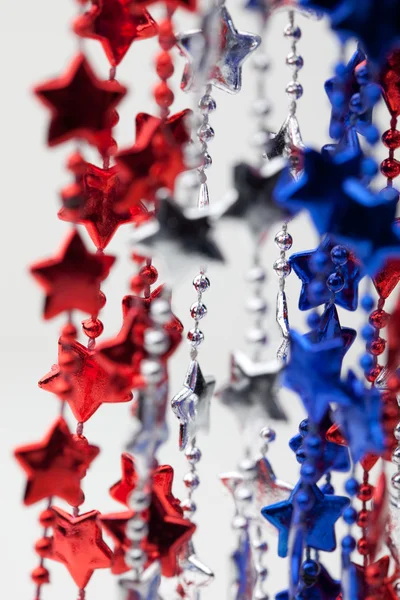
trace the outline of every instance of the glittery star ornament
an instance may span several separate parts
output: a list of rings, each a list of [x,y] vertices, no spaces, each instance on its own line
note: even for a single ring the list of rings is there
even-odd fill
[[[155,36],[157,32],[157,27],[155,22],[146,10],[140,11],[134,9],[134,4],[123,0],[92,0],[92,4],[89,9],[75,20],[73,28],[75,33],[82,37],[95,39],[100,41],[111,65],[116,67],[121,61],[130,47],[133,41],[142,40]]]
[[[84,589],[96,569],[109,568],[111,564],[112,552],[103,540],[100,527],[98,521],[100,513],[94,510],[75,517],[56,507],[52,507],[54,518],[52,525],[53,533],[51,549],[48,557],[64,564],[79,589]]]
[[[80,310],[95,316],[101,307],[100,284],[107,277],[112,266],[115,261],[115,257],[103,254],[93,254],[87,251],[77,231],[72,231],[67,235],[59,252],[52,258],[34,263],[29,270],[33,276],[43,288],[46,293],[44,309],[44,319],[50,319],[65,311]]]
[[[278,361],[260,362],[253,361],[243,353],[238,351],[231,355],[231,370],[229,383],[220,390],[217,394],[221,401],[236,413],[243,427],[250,416],[250,408],[255,407],[260,408],[265,415],[278,420],[286,420],[286,415],[279,403],[276,390],[278,377],[281,371],[281,365]]]
[[[347,379],[341,384],[331,388],[331,401],[336,402],[338,406],[334,413],[334,417],[349,444],[350,452],[354,463],[360,461],[368,452],[380,456],[384,450],[384,437],[381,422],[381,396],[379,390],[375,388],[365,388],[363,384],[352,371],[348,371]]]
[[[171,401],[171,407],[180,424],[179,446],[182,451],[191,443],[201,429],[209,430],[209,421],[210,403],[215,387],[215,378],[211,376],[204,377],[197,361],[193,360],[190,364],[186,374],[182,390],[175,395]]]
[[[258,48],[262,39],[257,35],[237,31],[230,15],[225,6],[220,6],[220,29],[219,50],[216,62],[208,76],[208,83],[224,91],[231,93],[236,93],[240,91],[242,84],[242,66],[247,57]],[[201,66],[202,56],[198,49],[204,47],[203,34],[202,30],[195,30],[177,36],[177,44],[186,61],[181,86],[183,90],[188,91],[193,88],[198,89],[197,76]]]
[[[334,525],[341,515],[345,507],[349,505],[349,501],[346,497],[331,495],[324,495],[316,485],[310,486],[310,492],[313,502],[312,506],[305,516],[306,534],[306,544],[316,549],[328,552],[332,552],[336,547],[336,540],[335,536]],[[279,530],[278,554],[281,558],[287,556],[288,548],[289,531],[294,511],[294,504],[297,494],[303,487],[300,481],[293,491],[288,500],[264,507],[261,514],[272,524]]]
[[[380,78],[380,82],[383,89],[383,95],[388,108],[393,118],[397,118],[400,114],[400,48],[389,55],[382,70]]]
[[[308,413],[315,423],[319,423],[323,419],[330,404],[333,400],[331,390],[332,386],[338,382],[343,358],[345,351],[344,341],[342,336],[319,340],[314,339],[314,335],[302,335],[291,329],[291,352],[290,359],[283,373],[283,384],[300,396]]]
[[[148,522],[149,532],[143,543],[143,547],[148,557],[149,561],[160,560],[163,576],[172,577],[176,575],[178,571],[177,557],[180,549],[189,541],[196,527],[195,525],[183,517],[183,513],[178,500],[172,495],[173,470],[171,466],[165,465],[154,470],[152,477],[152,497],[149,509]],[[130,543],[125,534],[127,522],[134,514],[131,510],[120,513],[115,513],[101,516],[101,522],[105,529],[119,546],[124,550],[128,548]],[[123,572],[123,568],[118,564],[118,572]],[[126,566],[124,570],[130,569]]]
[[[80,53],[72,62],[63,76],[38,86],[34,90],[39,99],[51,110],[51,121],[49,126],[47,139],[50,147],[77,137],[97,146],[102,138],[101,134],[110,129],[113,111],[126,93],[126,88],[114,80],[103,81],[98,79],[84,56]]]
[[[175,185],[175,181],[178,175],[187,169],[184,158],[184,146],[191,140],[186,123],[192,111],[184,110],[164,120],[157,118],[145,113],[139,113],[136,118],[136,141],[132,147],[121,151],[116,155],[116,160],[126,178],[128,189],[124,197],[118,201],[118,210],[123,211],[132,207],[142,200],[153,201],[157,192],[161,187],[173,192]]]
[[[301,600],[337,600],[340,598],[341,588],[341,582],[332,578],[324,566],[320,563],[320,571],[316,583],[310,587],[301,591]],[[275,600],[290,600],[289,592],[285,591],[280,593],[275,596]]]
[[[98,361],[95,353],[76,341],[69,342],[66,346],[61,338],[58,344],[58,356],[59,364],[54,366],[39,382],[39,387],[46,391],[50,392],[65,398],[78,422],[86,422],[103,403],[112,403],[127,402],[132,399],[130,379],[122,376],[114,377],[107,372]],[[62,365],[65,360],[73,361],[73,366],[69,373],[68,383],[70,387],[65,394],[65,380],[63,376]]]
[[[257,460],[256,465],[257,476],[255,482],[255,499],[260,511],[263,506],[287,499],[290,494],[293,490],[293,486],[277,478],[270,462],[264,455]]]
[[[332,293],[326,285],[316,294],[312,294],[312,284],[315,280],[319,280],[325,283],[330,274],[336,270],[336,266],[332,260],[331,255],[331,251],[336,245],[334,241],[327,235],[318,248],[314,250],[295,253],[291,255],[289,261],[294,271],[301,281],[302,285],[299,300],[299,310],[306,310],[326,303],[330,301]],[[353,311],[357,309],[358,301],[358,284],[362,276],[361,267],[360,263],[352,252],[348,252],[348,257],[347,262],[340,267],[340,273],[344,281],[343,288],[334,295],[334,302],[347,310]],[[316,266],[316,260],[320,257],[324,257],[324,264]]]
[[[28,476],[24,497],[24,504],[30,505],[46,498],[56,496],[64,500],[73,506],[81,505],[84,497],[81,488],[81,480],[85,475],[88,468],[100,451],[98,447],[88,444],[86,438],[76,436],[71,434],[64,419],[59,418],[54,423],[45,437],[42,441],[19,447],[14,451],[15,457]]]
[[[66,201],[58,213],[58,217],[62,220],[73,223],[78,223],[84,225],[93,242],[98,249],[104,250],[111,240],[119,226],[126,223],[140,222],[149,218],[149,213],[144,205],[140,202],[127,211],[117,211],[116,207],[120,198],[126,193],[127,185],[121,178],[119,167],[113,166],[106,170],[86,162],[82,158],[77,185],[79,186],[79,206],[70,206]]]
[[[136,228],[134,235],[134,242],[157,249],[168,261],[173,261],[177,254],[181,260],[185,255],[190,257],[223,261],[222,253],[212,237],[211,223],[208,214],[204,215],[204,210],[192,209],[182,210],[170,197],[166,197],[161,200],[156,216],[156,220],[143,224]]]

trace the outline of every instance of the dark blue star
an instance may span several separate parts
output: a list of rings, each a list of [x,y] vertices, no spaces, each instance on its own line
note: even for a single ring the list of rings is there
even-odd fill
[[[391,49],[400,45],[400,3],[396,0],[299,0],[300,6],[322,10],[328,14],[332,29],[344,40],[354,37],[360,40],[370,58],[377,62],[382,61]]]
[[[372,109],[364,86],[361,86],[356,77],[356,66],[366,67],[365,55],[359,48],[357,50],[341,73],[336,75],[325,82],[325,90],[332,106],[329,134],[333,138],[337,139],[344,135],[345,131],[350,127],[354,127],[357,132],[363,134],[366,125],[370,125],[372,117]],[[361,106],[359,111],[355,112],[350,110],[350,102],[355,94],[360,94],[360,100]]]
[[[323,565],[320,565],[321,569],[317,582],[312,587],[303,589],[298,597],[302,600],[337,600],[338,597],[341,591],[341,585],[340,581],[334,580]],[[289,591],[279,592],[275,597],[275,600],[290,600]]]
[[[324,417],[332,399],[331,389],[333,385],[338,385],[342,362],[345,351],[344,341],[341,336],[320,341],[313,341],[309,334],[303,335],[291,330],[291,352],[290,359],[283,373],[283,384],[299,394],[308,413],[314,422],[319,423]]]
[[[365,187],[361,182],[354,179],[348,179],[344,185],[346,195],[342,200],[341,205],[337,206],[327,230],[339,242],[351,247],[362,262],[368,274],[375,275],[383,266],[386,260],[392,258],[400,258],[400,235],[399,226],[395,219],[396,212],[399,196],[399,192],[392,187],[388,187],[377,193]]]
[[[300,310],[306,310],[326,303],[330,301],[332,294],[326,285],[321,290],[317,295],[311,293],[310,284],[315,280],[326,279],[330,274],[334,272],[336,267],[331,258],[331,251],[335,244],[330,237],[326,237],[318,248],[314,250],[296,253],[292,255],[289,260],[293,270],[302,282],[302,286],[299,299],[299,306]],[[358,284],[362,276],[361,273],[360,264],[353,254],[349,253],[347,263],[341,266],[340,271],[343,277],[345,284],[342,290],[335,294],[334,302],[344,308],[352,311],[356,310],[358,303]],[[326,255],[325,265],[314,265],[316,256]]]
[[[362,155],[351,147],[341,152],[333,154],[325,149],[320,153],[309,148],[304,151],[303,162],[303,172],[297,180],[293,180],[288,167],[284,170],[275,188],[274,197],[278,205],[296,215],[302,209],[308,210],[316,228],[321,235],[329,231],[329,227],[337,207],[342,204],[345,197],[343,186],[345,181],[351,177],[356,178],[360,177]]]
[[[308,488],[313,497],[313,504],[311,509],[306,513],[305,520],[305,541],[306,545],[321,551],[332,552],[336,547],[336,540],[335,536],[334,525],[341,515],[344,508],[349,504],[349,500],[345,497],[332,495],[324,495],[316,485],[313,485]],[[262,508],[262,515],[273,525],[277,528],[279,533],[278,546],[278,555],[281,557],[286,557],[288,552],[289,531],[294,511],[294,504],[296,495],[302,487],[302,482],[299,482],[294,489],[288,500]]]
[[[348,443],[353,462],[356,463],[368,453],[380,456],[384,450],[384,435],[381,423],[381,414],[382,404],[380,391],[376,388],[366,388],[353,372],[349,371],[346,380],[339,385],[331,388],[331,400],[339,405],[334,414],[335,420],[339,425],[341,431]]]

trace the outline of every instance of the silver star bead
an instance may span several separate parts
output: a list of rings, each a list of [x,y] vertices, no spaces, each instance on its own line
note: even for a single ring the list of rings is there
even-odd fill
[[[137,580],[125,578],[118,581],[119,588],[119,600],[159,600],[158,590],[161,582],[161,572],[159,563],[155,561],[143,572]]]
[[[240,91],[242,84],[242,64],[250,54],[257,49],[261,42],[261,38],[257,35],[237,31],[233,24],[232,19],[225,6],[221,6],[219,10],[220,24],[220,45],[216,60],[209,73],[207,82],[224,91],[231,93],[236,93]],[[184,70],[181,86],[183,90],[198,89],[203,82],[200,76],[203,70],[201,49],[205,47],[204,34],[201,29],[177,35],[177,44],[181,52],[187,60]]]
[[[171,406],[173,411],[180,423],[179,449],[183,450],[192,442],[199,430],[208,430],[209,424],[209,417],[210,403],[215,387],[215,379],[211,376],[204,378],[197,360],[192,360],[186,374],[182,390],[175,395],[171,401]]]
[[[282,366],[277,360],[266,362],[255,362],[242,352],[235,352],[231,357],[231,374],[229,383],[217,393],[222,402],[234,410],[244,427],[249,416],[250,408],[259,407],[265,415],[275,420],[286,420],[286,415],[280,405],[276,394],[277,382]]]
[[[277,134],[273,136],[269,143],[268,149],[266,153],[267,158],[272,159],[278,157],[290,158],[290,171],[293,178],[297,180],[301,174],[301,157],[305,147],[302,138],[298,121],[296,115],[289,115],[285,121]]]
[[[255,480],[255,499],[259,512],[262,507],[279,502],[283,500],[287,500],[293,489],[292,485],[278,479],[277,478],[270,463],[267,458],[264,456],[257,460],[256,466],[257,472],[257,476]],[[275,533],[277,531],[273,528]]]

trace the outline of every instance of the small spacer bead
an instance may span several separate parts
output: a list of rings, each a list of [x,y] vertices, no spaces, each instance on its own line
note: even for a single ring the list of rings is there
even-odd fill
[[[39,523],[45,528],[51,527],[53,523],[55,518],[54,513],[50,508],[43,510],[39,517]]]
[[[39,586],[44,584],[48,584],[50,581],[50,576],[49,572],[45,567],[41,566],[39,566],[32,571],[31,576],[32,579],[35,584]]]
[[[41,537],[43,538],[38,539],[35,544],[35,550],[38,555],[43,558],[44,557],[48,556],[49,551],[51,550],[52,544],[52,538],[48,537]]]

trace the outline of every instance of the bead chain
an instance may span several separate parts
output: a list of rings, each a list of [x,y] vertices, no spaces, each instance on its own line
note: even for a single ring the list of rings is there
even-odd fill
[[[253,286],[253,293],[248,299],[246,305],[248,312],[254,316],[254,323],[247,333],[246,337],[247,341],[253,348],[253,360],[256,361],[260,360],[260,355],[262,347],[266,344],[267,338],[265,328],[263,328],[262,320],[267,310],[267,305],[266,300],[263,294],[264,287],[264,283],[266,279],[266,273],[260,262],[260,243],[257,243],[254,252],[253,264],[247,274],[247,279]]]
[[[284,29],[284,36],[291,40],[291,51],[286,58],[286,63],[292,70],[292,79],[287,85],[285,91],[290,99],[289,110],[289,117],[295,117],[297,110],[297,101],[303,96],[303,87],[298,81],[298,74],[304,64],[302,56],[297,54],[297,44],[302,34],[301,30],[295,23],[295,14],[293,10],[289,10],[288,13],[289,22]],[[293,174],[297,172],[299,159],[297,152],[294,148],[287,148],[291,169]]]
[[[286,251],[292,247],[293,241],[292,237],[287,230],[288,223],[284,222],[280,231],[275,236],[275,243],[280,251],[280,257],[273,263],[273,268],[279,279],[279,288],[277,296],[276,309],[276,319],[281,331],[283,339],[277,350],[277,358],[286,362],[289,345],[288,313],[285,289],[286,278],[291,272],[291,266],[286,257]]]
[[[256,73],[256,97],[252,107],[252,113],[257,121],[256,126],[257,128],[252,139],[252,146],[256,147],[257,153],[258,167],[261,168],[264,162],[266,149],[268,150],[271,135],[266,125],[266,118],[270,111],[270,105],[266,97],[266,87],[265,74],[269,67],[268,59],[266,54],[260,50],[255,54],[252,65]],[[263,12],[259,20],[259,34],[262,40],[262,46],[265,50],[265,41],[267,36],[264,33],[268,17],[268,14]]]
[[[201,144],[202,163],[198,170],[200,185],[198,199],[198,207],[203,208],[209,205],[209,196],[207,180],[207,176],[205,172],[212,164],[212,159],[208,151],[208,143],[213,140],[215,134],[213,129],[209,123],[209,115],[216,110],[216,104],[215,100],[211,95],[212,86],[208,83],[204,94],[200,99],[197,106],[202,114],[202,120],[200,126],[197,131],[197,136]]]

